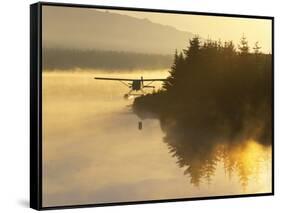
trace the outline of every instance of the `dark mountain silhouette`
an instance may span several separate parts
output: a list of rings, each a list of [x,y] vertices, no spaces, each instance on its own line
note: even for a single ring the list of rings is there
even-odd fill
[[[144,53],[173,54],[175,48],[181,49],[185,46],[185,41],[193,36],[192,33],[181,31],[169,26],[153,23],[147,19],[140,19],[128,16],[105,11],[84,8],[82,9],[77,8],[44,6],[43,11],[43,47],[48,48],[79,49],[95,49],[119,51],[139,52]]]

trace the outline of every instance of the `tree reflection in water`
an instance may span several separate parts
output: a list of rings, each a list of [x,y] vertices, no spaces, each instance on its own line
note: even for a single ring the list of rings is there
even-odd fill
[[[240,184],[245,192],[250,179],[254,180],[258,182],[262,171],[261,167],[268,166],[271,156],[271,145],[267,144],[263,144],[251,139],[247,139],[227,140],[218,137],[216,140],[208,140],[203,136],[195,137],[188,136],[188,131],[179,131],[171,127],[172,122],[170,122],[170,128],[164,127],[162,122],[162,128],[165,129],[166,135],[163,141],[168,145],[169,151],[173,157],[176,157],[178,166],[185,169],[184,174],[189,176],[191,184],[199,187],[201,182],[205,181],[209,184],[213,183],[211,178],[215,175],[216,169],[219,163],[223,164],[225,173],[230,179],[235,172],[238,175]]]

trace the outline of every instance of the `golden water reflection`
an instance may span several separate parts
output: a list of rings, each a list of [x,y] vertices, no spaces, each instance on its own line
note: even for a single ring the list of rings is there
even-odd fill
[[[241,184],[243,191],[247,191],[247,187],[250,181],[254,180],[258,184],[261,180],[270,182],[271,154],[271,147],[264,146],[253,140],[248,140],[234,145],[232,144],[219,143],[204,152],[202,149],[195,151],[191,144],[186,143],[178,145],[179,147],[169,144],[169,152],[178,159],[177,164],[184,169],[184,174],[190,176],[190,183],[198,187],[203,180],[209,184],[212,184],[212,179],[215,174],[218,164],[222,164],[225,175],[230,179],[234,176],[237,175],[239,179],[239,183]]]

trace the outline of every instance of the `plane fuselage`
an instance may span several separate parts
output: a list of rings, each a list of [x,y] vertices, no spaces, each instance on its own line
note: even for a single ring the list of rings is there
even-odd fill
[[[142,89],[141,84],[142,86],[141,80],[133,80],[132,83],[132,87],[131,85],[132,90],[138,91]]]

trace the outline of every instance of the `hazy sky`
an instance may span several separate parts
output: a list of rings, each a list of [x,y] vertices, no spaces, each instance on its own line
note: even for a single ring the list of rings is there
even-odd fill
[[[172,26],[180,30],[187,31],[197,34],[203,38],[220,39],[223,41],[227,40],[231,40],[235,42],[235,44],[239,43],[240,39],[243,34],[247,37],[251,48],[257,40],[262,48],[261,50],[266,53],[271,52],[271,20],[265,19],[234,18],[230,17],[223,17],[207,16],[195,15],[162,13],[142,12],[127,11],[113,10],[108,10],[112,13],[117,13],[135,17],[140,18],[144,18],[148,19],[153,22]]]

